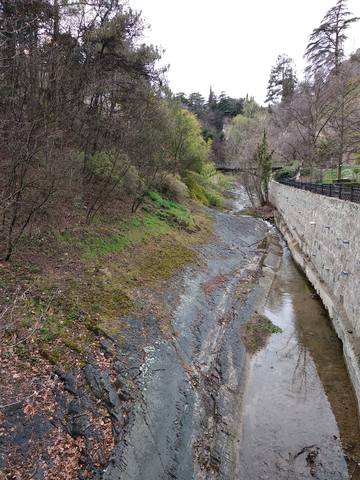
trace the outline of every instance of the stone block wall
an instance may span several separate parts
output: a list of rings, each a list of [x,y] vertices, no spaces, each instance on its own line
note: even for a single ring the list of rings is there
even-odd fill
[[[287,186],[272,181],[270,185],[270,201],[277,210],[275,216],[278,227],[286,239],[295,260],[303,270],[321,298],[331,317],[338,335],[343,340],[344,352],[348,367],[357,395],[360,405],[360,205],[342,200],[328,197]]]

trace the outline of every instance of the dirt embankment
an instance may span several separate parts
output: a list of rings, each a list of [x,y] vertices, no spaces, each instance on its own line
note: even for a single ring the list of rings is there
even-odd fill
[[[263,252],[260,247],[268,229],[260,220],[213,211],[209,220],[198,208],[189,219],[186,212],[175,212],[181,219],[181,226],[163,213],[154,217],[152,211],[146,213],[138,225],[126,227],[128,244],[114,232],[107,234],[107,243],[91,238],[62,238],[56,262],[45,264],[34,260],[25,266],[3,265],[4,290],[9,298],[2,306],[3,318],[1,360],[1,419],[0,470],[3,479],[137,479],[174,478],[186,480],[193,478],[228,478],[234,462],[236,436],[233,421],[242,391],[242,377],[246,362],[240,328],[254,313],[264,290],[257,278]],[[18,290],[10,288],[17,278],[19,282]]]

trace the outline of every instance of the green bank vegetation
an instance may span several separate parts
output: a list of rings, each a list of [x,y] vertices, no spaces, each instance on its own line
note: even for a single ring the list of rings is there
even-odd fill
[[[282,329],[271,322],[265,315],[255,314],[250,321],[245,324],[242,328],[242,336],[247,350],[250,354],[254,354],[265,346],[268,339],[270,335],[275,334],[282,333]]]
[[[207,103],[197,95],[174,95],[165,84],[166,69],[159,67],[160,50],[143,42],[144,23],[140,14],[121,1],[63,2],[42,1],[20,2],[6,2],[0,13],[0,32],[6,32],[6,41],[0,43],[1,62],[0,161],[0,211],[1,215],[0,244],[0,311],[5,324],[5,341],[12,352],[14,335],[20,340],[15,342],[18,353],[35,361],[39,353],[55,363],[84,361],[96,342],[98,332],[120,336],[127,316],[144,308],[150,309],[155,300],[145,302],[146,295],[188,263],[197,260],[193,245],[207,240],[211,234],[211,222],[204,207],[222,207],[224,191],[232,180],[217,172],[213,162],[219,155],[223,141],[221,134],[224,119],[241,111],[243,103],[222,94],[218,99],[212,91]]]
[[[30,333],[31,341],[22,343],[17,347],[17,353],[35,361],[38,355],[45,357],[53,364],[65,366],[75,362],[81,366],[93,350],[98,335],[115,337],[121,344],[121,333],[128,320],[129,315],[144,311],[146,316],[151,308],[161,309],[161,301],[157,302],[157,288],[181,268],[197,259],[195,245],[207,241],[212,234],[211,221],[202,207],[190,203],[192,210],[153,191],[145,198],[142,211],[119,224],[102,225],[101,232],[96,224],[88,226],[78,231],[65,232],[53,238],[53,255],[57,257],[57,274],[53,272],[53,265],[45,263],[37,268],[32,263],[30,269],[19,265],[16,276],[20,282],[28,284],[28,293],[18,300],[12,312],[18,319],[16,326],[17,336],[25,339]],[[9,267],[5,272],[2,290],[11,291],[13,270]],[[168,317],[157,310],[161,329],[168,329]]]

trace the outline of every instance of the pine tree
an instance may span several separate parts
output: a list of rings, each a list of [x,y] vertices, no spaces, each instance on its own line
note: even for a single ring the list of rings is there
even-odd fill
[[[278,56],[276,63],[272,68],[271,71],[267,89],[267,94],[266,103],[275,103],[279,101],[286,102],[290,100],[294,93],[297,82],[296,74],[295,73],[292,59],[286,55],[284,54]]]
[[[321,71],[338,73],[340,65],[344,58],[344,43],[347,37],[345,32],[351,25],[359,20],[359,17],[354,17],[347,9],[347,0],[339,0],[336,5],[329,10],[324,17],[319,27],[315,28],[310,36],[308,45],[305,52],[305,57],[308,62],[306,72],[311,75],[316,75],[317,72]]]

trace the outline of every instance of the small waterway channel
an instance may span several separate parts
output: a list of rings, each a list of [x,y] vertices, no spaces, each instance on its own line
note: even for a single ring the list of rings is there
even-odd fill
[[[251,359],[247,384],[243,402],[243,410],[238,479],[243,480],[289,480],[312,479],[331,480],[360,479],[360,433],[356,400],[343,358],[341,343],[337,337],[324,308],[306,279],[294,264],[288,251],[285,247],[282,262],[263,313],[274,323],[282,328],[282,333],[272,335],[266,347]]]

